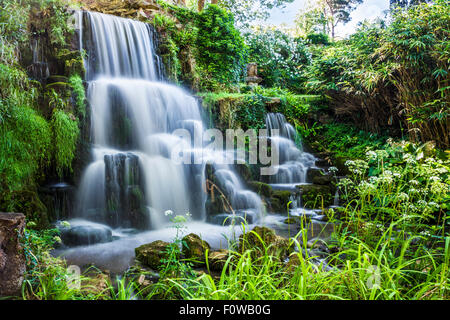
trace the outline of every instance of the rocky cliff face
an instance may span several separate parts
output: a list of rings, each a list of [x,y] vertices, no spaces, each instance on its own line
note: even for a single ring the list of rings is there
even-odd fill
[[[23,236],[23,234],[25,223],[25,216],[20,213],[0,213],[0,296],[14,296],[19,294],[26,268],[25,263],[25,256],[19,239]]]

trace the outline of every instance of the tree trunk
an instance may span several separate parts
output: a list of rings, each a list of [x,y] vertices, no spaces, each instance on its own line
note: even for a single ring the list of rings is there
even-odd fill
[[[217,4],[218,2],[218,0],[211,0],[211,4]]]
[[[198,0],[198,12],[201,12],[203,9],[205,4],[205,0]]]

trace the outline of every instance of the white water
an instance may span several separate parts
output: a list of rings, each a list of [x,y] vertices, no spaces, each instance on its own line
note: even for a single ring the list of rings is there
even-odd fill
[[[275,187],[284,188],[297,185],[302,184],[307,182],[307,172],[309,168],[315,167],[316,158],[312,154],[305,152],[300,148],[297,147],[296,142],[298,139],[296,131],[286,120],[283,114],[279,113],[268,113],[266,119],[266,126],[269,131],[270,139],[272,144],[276,145],[279,151],[279,165],[275,167],[278,169],[277,174],[270,176],[269,182]],[[279,134],[275,134],[274,129],[278,130]]]
[[[114,227],[137,227],[141,229],[161,229],[169,219],[164,213],[168,210],[181,215],[190,212],[195,220],[206,219],[205,167],[207,161],[217,169],[217,176],[226,187],[226,192],[234,209],[261,213],[261,199],[254,193],[245,189],[239,178],[229,165],[218,165],[227,154],[203,148],[203,144],[172,134],[174,130],[184,128],[193,133],[201,134],[205,130],[201,114],[201,108],[194,97],[181,88],[161,81],[161,69],[158,56],[154,53],[153,30],[146,24],[135,21],[97,13],[84,12],[84,25],[88,27],[79,34],[88,55],[86,61],[88,86],[87,95],[91,111],[91,135],[93,146],[92,154],[93,160],[85,171],[79,188],[77,213],[78,217],[109,224]],[[173,150],[180,150],[186,154],[200,154],[200,164],[180,164],[170,158]]]

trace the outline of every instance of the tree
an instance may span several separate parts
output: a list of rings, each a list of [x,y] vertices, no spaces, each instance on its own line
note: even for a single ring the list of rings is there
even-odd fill
[[[409,6],[416,5],[422,3],[430,2],[427,0],[390,0],[390,9],[392,10],[399,7],[401,8],[405,8]]]
[[[328,33],[327,26],[327,21],[324,15],[322,8],[315,3],[308,1],[308,2],[304,9],[300,10],[296,18],[296,31],[299,36],[307,36],[308,34],[319,33]]]
[[[281,8],[287,3],[291,3],[295,0],[211,0],[210,3],[219,5],[219,6],[228,10],[234,15],[236,22],[240,25],[244,26],[248,26],[251,21],[258,19],[266,19],[270,14],[270,10],[277,7]],[[198,6],[198,11],[202,11],[205,5],[205,0],[197,0]]]
[[[363,0],[318,0],[318,3],[323,12],[324,16],[327,20],[328,28],[331,33],[331,37],[334,41],[335,35],[335,27],[340,23],[346,24],[351,20],[350,13],[355,9],[357,5],[363,2]]]

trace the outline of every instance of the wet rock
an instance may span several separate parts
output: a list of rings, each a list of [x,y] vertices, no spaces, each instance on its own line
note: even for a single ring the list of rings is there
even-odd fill
[[[48,218],[50,222],[54,222],[60,220],[66,220],[73,215],[73,208],[75,207],[76,189],[75,187],[66,183],[62,182],[45,186],[40,188],[39,190],[43,204],[45,205],[48,211]]]
[[[63,228],[61,231],[61,238],[63,242],[66,246],[72,246],[91,245],[93,244],[110,242],[113,240],[112,235],[112,230],[105,226],[95,225],[97,226],[87,225],[81,225],[68,228]]]
[[[294,252],[288,256],[288,261],[285,266],[285,270],[288,272],[295,272],[298,267],[300,264],[300,259],[299,255],[302,254],[298,252]]]
[[[206,252],[210,250],[210,245],[205,241],[201,239],[198,235],[192,233],[182,238],[183,244],[182,250],[184,257],[193,261],[195,265],[201,265],[205,264]]]
[[[252,224],[254,221],[254,215],[245,213],[246,212],[237,212],[233,215],[234,214],[220,213],[222,214],[208,215],[207,218],[207,222],[218,225],[224,226],[235,225],[239,225],[243,223],[246,224]]]
[[[140,176],[141,176],[138,156],[132,153],[119,153],[117,154],[105,155],[104,159],[105,163],[105,193],[107,206],[106,211],[106,220],[108,224],[113,227],[129,227],[144,230],[150,227],[149,211],[145,210],[144,201],[144,195],[142,191]]]
[[[210,270],[216,271],[220,271],[224,268],[225,264],[228,259],[230,255],[229,250],[225,249],[218,249],[220,250],[216,250],[209,252],[208,257],[208,263]]]
[[[272,209],[275,212],[282,213],[287,211],[287,205],[290,200],[292,193],[291,191],[285,190],[275,190],[277,191],[273,191],[270,201]]]
[[[19,294],[22,285],[24,272],[26,271],[26,262],[20,240],[22,238],[25,225],[25,216],[21,213],[0,213],[0,296],[15,296]]]
[[[252,250],[252,257],[256,259],[264,255],[266,247],[268,255],[273,256],[277,258],[282,261],[291,253],[293,249],[290,245],[289,240],[285,238],[278,236],[273,229],[261,226],[257,226],[250,232],[248,232],[240,236],[239,241],[239,251],[242,252],[249,249]]]
[[[14,212],[20,212],[24,214],[27,222],[34,222],[36,225],[32,228],[40,230],[48,228],[50,226],[48,218],[48,213],[47,209],[39,197],[37,192],[34,190],[22,190],[18,191],[12,191],[8,199],[0,197],[0,206],[3,204],[1,200],[7,201],[11,207],[9,209]]]
[[[323,240],[319,239],[311,239],[306,243],[307,248],[314,249],[316,249],[323,252],[327,252],[328,250],[326,243]]]
[[[311,220],[311,216],[307,215],[303,215],[305,216],[291,216],[285,219],[284,222],[286,224],[299,224],[299,226],[302,222],[302,219],[304,224],[310,221]]]
[[[129,268],[126,272],[125,275],[133,280],[137,287],[140,293],[140,295],[144,296],[150,293],[152,285],[158,282],[160,278],[159,274],[150,269],[143,266],[138,263]]]
[[[245,181],[249,181],[252,180],[252,174],[251,170],[250,165],[246,163],[240,164],[239,163],[234,165],[235,168],[240,177]]]
[[[136,259],[144,265],[149,267],[153,269],[158,269],[161,264],[161,260],[167,258],[167,250],[170,243],[161,240],[157,240],[148,244],[145,244],[135,248]]]
[[[306,178],[308,182],[312,183],[314,179],[314,178],[323,176],[325,172],[324,171],[323,169],[317,168],[309,168],[307,171],[307,173]]]
[[[250,181],[248,182],[247,183],[248,187],[253,191],[262,196],[270,198],[272,195],[272,187],[268,184],[262,182],[256,181]]]
[[[334,201],[334,188],[328,185],[317,185],[314,184],[310,185],[298,185],[297,188],[301,191],[303,203],[305,207],[310,208],[323,208],[328,207],[332,205]]]
[[[313,178],[313,182],[314,184],[323,185],[327,185],[332,183],[334,179],[333,175],[329,174],[325,174],[320,176],[316,176]]]

